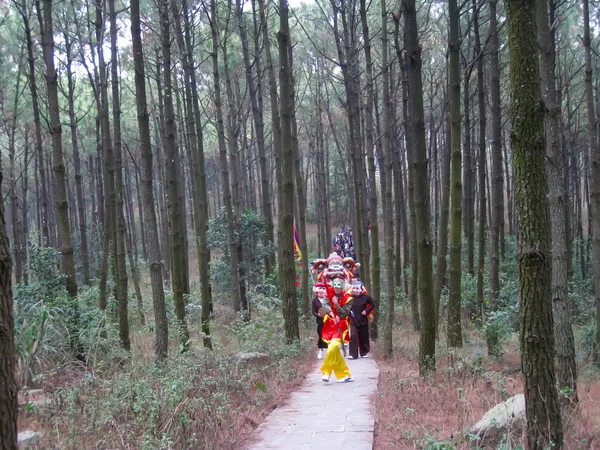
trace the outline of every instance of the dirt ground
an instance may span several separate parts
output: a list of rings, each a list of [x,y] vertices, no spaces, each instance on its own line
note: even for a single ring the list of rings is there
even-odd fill
[[[475,447],[477,442],[469,440],[468,431],[489,409],[513,395],[523,392],[518,346],[515,336],[507,343],[503,357],[497,361],[489,361],[485,351],[485,343],[479,340],[473,331],[463,349],[450,353],[438,343],[437,373],[429,378],[420,378],[418,371],[418,335],[406,320],[394,336],[394,355],[392,359],[384,360],[379,342],[374,347],[374,355],[380,365],[378,393],[376,400],[376,426],[374,450],[401,449],[466,449]],[[578,381],[579,408],[563,416],[566,449],[600,449],[600,372],[584,366]],[[505,439],[506,446],[498,448],[517,448],[524,443],[521,430],[513,430]]]

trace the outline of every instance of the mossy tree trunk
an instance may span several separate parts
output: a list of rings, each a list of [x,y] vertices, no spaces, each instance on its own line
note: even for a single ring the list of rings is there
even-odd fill
[[[507,13],[510,80],[510,117],[512,125],[511,142],[515,171],[515,210],[517,221],[517,258],[519,278],[521,363],[523,376],[527,419],[527,440],[529,449],[562,448],[563,443],[563,431],[554,370],[554,345],[550,274],[550,257],[546,192],[544,116],[539,77],[539,50],[536,32],[536,2],[532,0],[506,0]]]
[[[419,354],[420,375],[425,375],[435,370],[435,311],[432,284],[432,253],[433,249],[430,226],[430,213],[428,165],[424,123],[424,112],[423,101],[421,47],[419,43],[419,35],[416,6],[414,0],[405,0],[404,5],[405,33],[405,46],[407,54],[407,63],[408,86],[410,111],[412,119],[412,131],[414,142],[414,159],[408,163],[414,167],[415,175],[415,191],[414,202],[416,213],[416,220],[418,263],[418,281],[421,312],[421,320]]]
[[[295,279],[295,267],[293,255],[293,196],[294,192],[292,134],[293,95],[292,78],[292,69],[290,65],[289,50],[290,36],[287,0],[279,0],[280,26],[277,36],[279,47],[279,73],[281,108],[282,154],[282,185],[280,190],[281,200],[279,243],[279,274],[280,292],[283,308],[285,336],[288,343],[299,339],[298,309]]]

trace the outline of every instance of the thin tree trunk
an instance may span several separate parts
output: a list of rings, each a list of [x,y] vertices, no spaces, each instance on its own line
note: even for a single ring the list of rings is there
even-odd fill
[[[409,98],[408,57],[408,53],[402,55],[399,42],[399,19],[396,19],[395,26],[395,43],[397,58],[401,61],[403,100],[403,109],[406,149],[408,162],[407,179],[407,192],[410,215],[410,229],[409,233],[410,237],[410,251],[406,250],[409,248],[405,238],[405,265],[410,260],[411,275],[408,290],[408,296],[411,307],[412,321],[413,328],[416,332],[420,329],[421,323],[418,294],[418,271],[419,269],[417,247],[417,220],[414,190],[415,192],[414,153],[413,118],[412,111],[409,111]],[[405,25],[405,46],[407,38]]]
[[[298,128],[296,119],[295,94],[295,82],[292,69],[293,65],[293,53],[291,43],[289,40],[289,46],[288,51],[289,59],[291,91],[290,95],[291,101],[291,124],[292,154],[294,165],[294,182],[296,190],[296,195],[298,207],[298,229],[300,244],[300,250],[302,254],[301,267],[301,288],[302,302],[301,300],[302,313],[305,318],[309,318],[310,305],[309,288],[308,281],[310,268],[308,262],[307,234],[306,229],[306,200],[302,170],[302,159],[298,143]]]
[[[185,279],[183,261],[185,249],[182,237],[182,222],[185,218],[181,214],[179,179],[181,171],[176,138],[177,134],[173,101],[172,84],[171,49],[169,10],[169,4],[167,0],[160,0],[158,5],[160,18],[162,53],[162,71],[164,87],[164,123],[165,145],[164,149],[166,164],[167,195],[170,223],[170,237],[173,292],[175,309],[178,325],[178,338],[184,350],[186,348],[189,335],[186,318]]]
[[[271,109],[271,113],[273,148],[273,154],[275,157],[275,169],[277,185],[277,189],[281,191],[282,185],[281,160],[282,144],[282,134],[278,102],[277,83],[275,77],[275,71],[272,59],[268,24],[266,16],[265,0],[258,0],[261,27],[263,31],[263,42],[266,59],[266,69],[268,73]],[[275,253],[271,257],[271,267],[275,266]],[[278,204],[277,211],[278,217],[281,210],[281,204]],[[281,223],[278,223],[278,234],[281,229]],[[282,197],[283,196],[277,194],[278,203]],[[274,243],[274,237],[270,237],[272,238]]]
[[[29,8],[24,0],[19,9],[24,24],[28,54],[29,72],[29,83],[31,98],[35,131],[35,147],[37,168],[36,173],[39,173],[39,179],[36,184],[39,188],[39,195],[36,195],[38,206],[38,228],[41,232],[42,246],[49,245],[50,241],[49,225],[48,194],[46,186],[46,173],[43,161],[42,133],[35,70],[35,62],[29,17]]]
[[[228,59],[227,41],[222,46],[225,84],[228,103],[228,115],[227,126],[229,149],[229,155],[231,179],[231,197],[233,217],[233,232],[230,236],[230,245],[233,244],[231,256],[232,261],[236,259],[238,274],[236,285],[239,285],[239,294],[240,304],[236,311],[242,310],[247,317],[251,316],[248,307],[246,292],[243,259],[243,251],[240,239],[236,236],[240,236],[240,228],[241,208],[239,178],[239,174],[238,155],[239,151],[238,142],[239,128],[236,113],[236,103],[231,84]],[[231,2],[227,5],[231,8]]]
[[[75,114],[74,101],[74,93],[75,87],[73,79],[72,66],[73,56],[71,52],[72,42],[70,41],[68,32],[63,33],[65,43],[65,47],[67,62],[67,71],[69,114],[72,146],[73,150],[73,161],[75,172],[75,177],[79,226],[80,241],[82,257],[83,281],[85,285],[90,286],[89,263],[87,236],[87,227],[85,215],[85,206],[83,192],[83,188],[79,150],[79,144],[77,134],[77,119]]]
[[[387,306],[384,337],[384,356],[390,359],[393,355],[393,341],[394,307],[395,300],[394,295],[395,286],[394,271],[394,237],[392,192],[393,178],[393,162],[391,144],[392,138],[391,134],[393,125],[392,108],[389,87],[390,82],[389,78],[388,53],[387,11],[385,0],[380,0],[382,27],[381,37],[382,49],[382,77],[383,91],[382,95],[383,107],[383,152],[385,183],[384,199],[386,207],[383,208],[384,233],[386,268],[386,294]]]
[[[193,211],[197,245],[198,266],[200,281],[202,310],[201,317],[203,337],[203,345],[207,348],[212,348],[212,342],[210,336],[209,316],[210,312],[211,298],[209,279],[209,267],[210,255],[207,244],[206,235],[208,220],[208,214],[204,156],[202,133],[199,108],[197,97],[196,77],[193,68],[193,62],[187,1],[182,0],[185,33],[182,34],[178,11],[175,2],[171,1],[178,37],[178,42],[183,61],[185,75],[184,82],[187,105],[187,128],[189,139],[192,167],[192,181],[195,193],[194,200],[195,207]]]
[[[165,300],[156,213],[152,186],[154,177],[152,163],[152,152],[149,117],[146,99],[144,64],[144,59],[141,36],[139,0],[131,0],[131,30],[135,75],[137,117],[140,135],[141,171],[142,197],[146,214],[149,264],[153,299],[154,318],[156,326],[155,349],[155,354],[158,361],[164,360],[168,353],[168,322],[166,314]]]
[[[461,266],[462,234],[461,222],[462,218],[462,195],[461,126],[460,95],[460,67],[459,62],[460,44],[459,39],[460,23],[460,10],[456,0],[449,0],[449,60],[450,118],[451,178],[450,187],[451,191],[450,238],[450,252],[448,316],[448,346],[462,348],[461,304],[461,292],[462,270]]]
[[[483,321],[484,313],[484,276],[485,266],[486,232],[485,233],[487,209],[486,202],[486,138],[486,110],[484,84],[484,64],[481,44],[479,24],[479,12],[477,0],[473,0],[473,9],[474,31],[475,43],[474,52],[478,59],[477,64],[477,84],[478,100],[479,134],[478,142],[479,150],[478,173],[479,182],[478,186],[479,204],[478,241],[477,284],[477,302],[479,319]]]
[[[593,240],[593,259],[594,299],[596,310],[596,333],[594,355],[595,362],[600,363],[600,145],[598,144],[597,125],[594,107],[594,102],[592,80],[591,40],[590,31],[589,6],[589,0],[583,0],[583,12],[584,34],[583,39],[585,54],[585,86],[588,128],[590,143],[591,167],[591,178],[592,182],[591,191],[591,205],[588,205],[588,216],[592,216],[591,218],[593,225],[591,240]]]
[[[113,111],[114,151],[115,175],[115,207],[117,228],[116,229],[116,261],[117,299],[119,307],[119,331],[122,344],[125,350],[130,350],[128,307],[128,282],[126,268],[126,245],[125,241],[126,227],[123,209],[124,203],[121,134],[121,116],[119,94],[118,58],[117,39],[117,13],[115,7],[115,0],[108,0],[110,16],[111,51],[111,76]],[[136,289],[136,294],[140,297]]]
[[[450,194],[450,169],[451,165],[450,134],[450,122],[449,113],[445,114],[446,130],[445,146],[442,162],[442,180],[441,185],[442,193],[440,219],[440,224],[438,232],[438,243],[436,259],[434,286],[434,297],[436,325],[436,336],[439,336],[439,314],[441,295],[444,284],[446,273],[447,264],[446,260],[448,247],[448,228],[449,216]]]
[[[491,202],[492,210],[490,252],[490,298],[489,311],[495,311],[499,304],[499,289],[500,242],[504,220],[504,198],[502,160],[501,113],[499,56],[499,43],[496,10],[498,0],[490,0],[490,68],[491,90],[490,94],[491,110],[491,127],[492,131],[491,148]],[[488,333],[487,338],[488,355],[497,355],[497,335]]]
[[[365,121],[365,139],[368,163],[369,183],[369,204],[371,220],[371,239],[372,265],[371,290],[375,305],[371,327],[371,336],[374,340],[378,338],[379,301],[381,293],[381,262],[379,244],[378,208],[376,174],[376,168],[374,152],[373,121],[373,74],[371,50],[367,13],[366,0],[360,0],[360,10],[363,34],[366,70],[366,82]],[[382,45],[385,50],[385,56],[387,61],[387,36]],[[385,63],[384,68],[384,78],[388,70]],[[391,130],[385,130],[391,140]],[[383,0],[381,6],[385,9],[385,0]],[[382,15],[386,18],[386,12],[382,10]],[[386,94],[384,90],[384,103],[386,98]],[[385,210],[391,207],[390,202]],[[393,126],[390,120],[388,126]],[[388,179],[391,184],[391,174]],[[391,144],[390,146],[390,160],[391,158]],[[388,89],[389,87],[389,74],[388,76]],[[389,103],[389,90],[387,93]],[[393,253],[393,240],[392,242],[392,255]],[[384,89],[386,84],[384,79]]]
[[[252,113],[256,135],[260,170],[262,211],[267,223],[267,231],[264,242],[264,245],[274,241],[274,234],[273,217],[269,192],[269,181],[267,167],[267,162],[265,146],[264,125],[262,110],[262,94],[254,81],[249,53],[245,19],[243,13],[241,0],[236,0],[236,8],[244,61],[246,77],[246,81],[249,89]],[[258,53],[256,53],[254,62],[257,67],[257,82],[260,82],[261,75],[259,65],[260,61]],[[271,272],[270,257],[265,257],[265,271],[268,276]]]
[[[23,268],[24,264],[23,259],[22,226],[22,217],[19,213],[19,197],[17,191],[17,179],[15,163],[15,143],[19,103],[19,98],[21,94],[20,86],[22,67],[22,56],[18,63],[15,97],[13,105],[13,115],[10,126],[8,129],[9,147],[10,180],[9,193],[10,197],[13,243],[13,248],[15,271],[15,280],[17,284],[21,283],[23,275]],[[25,170],[22,177],[27,178],[27,174]],[[27,159],[27,154],[25,154],[25,162]],[[27,142],[25,147],[27,150]],[[21,207],[25,208],[25,204]]]
[[[95,0],[95,6],[96,44],[98,48],[99,92],[96,99],[100,128],[100,137],[98,141],[101,145],[100,149],[103,156],[99,155],[98,169],[103,175],[103,196],[104,214],[102,248],[99,287],[99,295],[100,309],[105,310],[108,305],[107,284],[109,256],[111,243],[114,239],[114,232],[116,228],[116,220],[114,206],[114,168],[112,148],[112,139],[110,135],[110,128],[108,112],[108,101],[106,67],[104,59],[103,44],[104,26],[105,22],[102,13],[102,0]],[[102,165],[102,156],[105,161]]]
[[[148,258],[148,254],[146,242],[146,224],[144,218],[144,205],[142,201],[141,193],[139,185],[138,169],[136,166],[135,171],[135,179],[136,195],[140,225],[140,233],[142,245],[142,258],[146,261]]]
[[[229,177],[227,150],[225,139],[225,129],[223,117],[219,68],[218,53],[220,44],[219,39],[217,8],[216,0],[211,0],[211,18],[213,77],[215,103],[221,172],[221,181],[223,189],[223,201],[225,206],[227,219],[227,229],[229,245],[229,252],[231,263],[233,307],[234,311],[239,312],[240,308],[239,273],[237,256],[237,251],[232,203],[232,198]]]
[[[290,37],[287,0],[279,0],[280,29],[277,34],[279,53],[279,73],[281,108],[282,156],[281,160],[282,184],[280,191],[282,209],[279,214],[280,239],[278,243],[279,253],[279,271],[280,293],[283,306],[284,326],[286,342],[291,343],[300,338],[298,321],[296,288],[295,283],[295,268],[293,256],[293,193],[294,189],[293,166],[292,119],[294,112],[292,70],[289,53]]]
[[[549,28],[547,4],[547,0],[538,0],[537,12],[538,37],[541,51],[540,66],[540,75],[545,112],[546,150],[548,161],[546,166],[549,192],[548,197],[551,221],[551,237],[552,303],[554,312],[557,360],[556,364],[558,385],[565,395],[561,397],[565,406],[573,406],[578,403],[577,386],[577,374],[571,312],[571,303],[568,296],[565,229],[566,225],[565,214],[564,166],[561,130],[561,109],[557,100],[555,70],[555,45]],[[564,387],[568,388],[566,393]]]
[[[415,188],[414,203],[416,211],[418,254],[419,294],[422,318],[420,331],[419,360],[420,374],[425,375],[435,370],[435,309],[432,288],[432,244],[430,228],[430,212],[428,168],[424,123],[423,96],[421,72],[421,48],[419,44],[419,34],[417,22],[417,13],[414,0],[406,0],[404,4],[405,30],[405,46],[407,54],[407,68],[413,136],[414,142],[414,150],[410,164],[414,166],[415,176]]]
[[[42,45],[46,70],[45,74],[48,100],[48,107],[50,119],[50,132],[52,139],[52,150],[53,168],[56,180],[56,207],[58,218],[58,230],[60,234],[61,269],[66,276],[65,281],[66,289],[72,300],[69,318],[71,349],[78,359],[83,359],[83,350],[79,341],[79,310],[76,298],[78,289],[77,285],[71,233],[69,221],[69,207],[67,196],[65,170],[62,147],[62,131],[58,95],[58,81],[57,72],[54,65],[54,48],[52,10],[52,0],[43,0],[43,14],[38,1],[36,5],[42,38]]]

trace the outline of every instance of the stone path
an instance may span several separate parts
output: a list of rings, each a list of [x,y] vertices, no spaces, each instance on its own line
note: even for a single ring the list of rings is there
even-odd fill
[[[373,445],[374,419],[374,405],[379,369],[376,363],[370,358],[361,358],[357,360],[346,360],[355,382],[337,384],[333,373],[329,384],[321,381],[321,361],[317,361],[313,370],[307,377],[299,389],[291,394],[285,405],[274,410],[255,431],[247,448],[249,450],[371,450]]]

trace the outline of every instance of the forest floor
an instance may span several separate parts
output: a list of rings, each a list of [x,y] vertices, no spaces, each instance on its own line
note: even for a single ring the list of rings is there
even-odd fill
[[[437,370],[434,376],[426,378],[419,377],[418,362],[418,333],[413,330],[407,317],[402,317],[394,335],[394,357],[385,361],[379,344],[374,345],[374,355],[380,367],[379,383],[376,404],[376,422],[374,450],[401,449],[461,449],[476,448],[478,442],[468,435],[468,430],[482,418],[483,414],[497,404],[523,391],[518,348],[518,338],[514,335],[505,343],[503,356],[496,360],[487,359],[486,347],[477,330],[467,330],[464,348],[453,351],[443,348],[444,341],[438,341],[437,352]],[[580,450],[587,449],[600,449],[600,372],[588,362],[579,367],[578,393],[580,401],[579,409],[563,415],[566,449]],[[524,442],[521,430],[513,430],[504,437],[504,442],[486,448],[510,449],[524,447]]]

